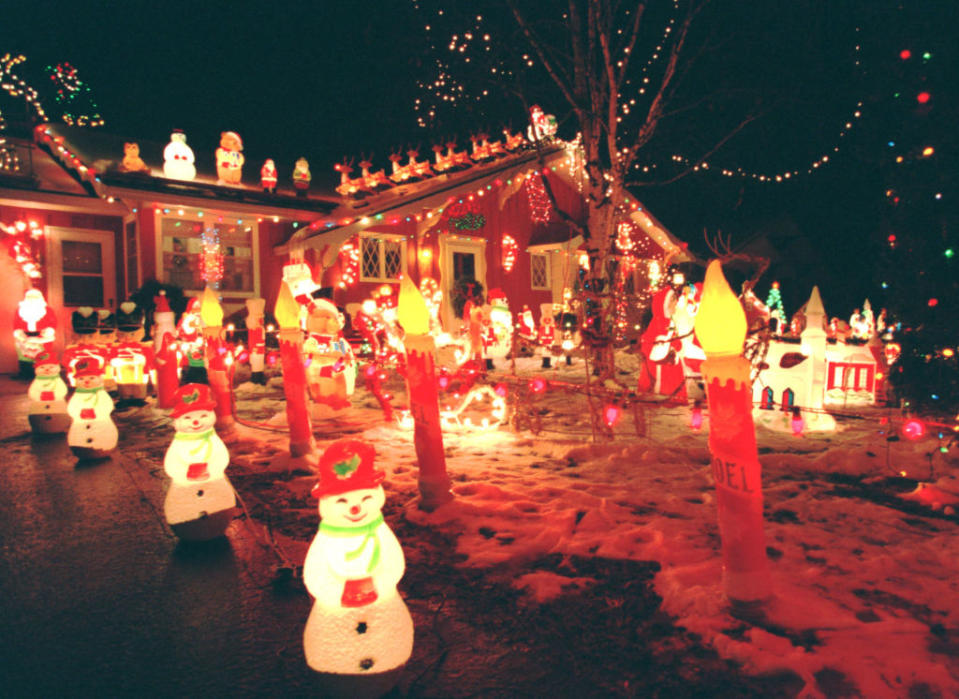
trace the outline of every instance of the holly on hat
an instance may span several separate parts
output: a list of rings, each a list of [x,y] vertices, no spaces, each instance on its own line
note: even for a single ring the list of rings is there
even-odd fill
[[[204,411],[215,410],[216,404],[211,388],[205,384],[191,383],[179,387],[173,395],[173,399],[175,404],[169,416],[175,419],[186,413],[200,410]]]
[[[100,376],[103,372],[105,362],[98,357],[86,356],[78,360],[74,365],[74,377],[95,376]]]
[[[34,358],[34,366],[37,367],[49,365],[59,365],[59,362],[56,356],[56,354],[50,351],[43,351]]]
[[[312,491],[313,496],[318,498],[332,495],[336,495],[355,490],[375,488],[383,482],[386,473],[374,469],[375,449],[372,445],[356,440],[346,439],[334,442],[324,452],[319,462],[320,480]]]

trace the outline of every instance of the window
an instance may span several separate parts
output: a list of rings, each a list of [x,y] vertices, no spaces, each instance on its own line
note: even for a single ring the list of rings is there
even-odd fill
[[[530,257],[531,261],[531,289],[550,290],[550,285],[549,262],[548,254],[544,253],[532,253]]]
[[[361,281],[398,281],[405,269],[406,246],[405,239],[398,236],[376,235],[369,235],[363,234],[360,239],[361,245]]]
[[[207,285],[202,273],[206,266],[222,262],[222,275],[217,286],[221,291],[241,296],[251,296],[255,295],[256,231],[254,223],[194,220],[163,217],[161,221],[161,262],[164,281],[180,287],[186,291],[200,291]]]

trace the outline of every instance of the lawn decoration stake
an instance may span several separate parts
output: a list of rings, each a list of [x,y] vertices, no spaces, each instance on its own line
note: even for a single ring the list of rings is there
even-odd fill
[[[189,541],[203,541],[222,536],[233,517],[236,503],[235,493],[224,472],[230,463],[227,448],[214,429],[217,418],[215,410],[217,403],[209,386],[202,384],[186,384],[176,391],[171,416],[176,433],[164,457],[164,470],[171,480],[164,503],[166,520],[175,534],[181,539]]]
[[[226,440],[235,439],[235,424],[233,416],[231,379],[228,373],[227,358],[228,350],[223,339],[223,311],[214,292],[210,287],[206,287],[202,298],[200,312],[204,326],[203,333],[205,344],[207,377],[216,402],[216,428],[221,437]]]
[[[274,311],[275,316],[280,327],[279,339],[287,417],[290,434],[290,455],[296,457],[303,456],[311,453],[315,449],[307,402],[306,385],[306,373],[302,349],[303,335],[299,321],[300,308],[286,282],[281,282],[280,289]]]
[[[404,343],[406,354],[406,382],[409,405],[414,421],[414,443],[419,466],[419,488],[421,496],[420,508],[432,510],[453,498],[450,489],[451,482],[447,473],[440,417],[437,382],[435,372],[436,343],[429,333],[429,311],[421,294],[409,279],[404,277],[401,281],[398,309],[398,319],[405,332]]]
[[[304,650],[308,665],[323,676],[323,690],[338,696],[380,696],[392,689],[411,654],[414,634],[411,616],[396,588],[405,570],[404,555],[398,540],[384,520],[381,510],[386,498],[383,489],[384,472],[374,469],[375,450],[370,444],[354,440],[338,440],[328,447],[319,462],[320,480],[313,492],[319,498],[320,528],[307,553],[303,569],[304,584],[315,600],[304,631]]]
[[[60,378],[60,365],[55,354],[45,351],[34,357],[35,377],[28,389],[28,395],[32,401],[28,417],[33,432],[41,434],[65,433],[69,428],[72,420],[67,413],[66,397],[67,389],[65,382]]]
[[[761,475],[752,416],[752,394],[750,382],[750,364],[742,355],[747,330],[745,312],[726,281],[719,260],[713,260],[707,268],[701,305],[695,320],[695,333],[708,358],[702,364],[710,416],[709,445],[712,456],[712,471],[716,483],[718,516],[723,548],[724,591],[731,602],[754,603],[767,599],[772,593],[765,547]]]
[[[91,356],[80,359],[74,364],[76,388],[67,405],[67,411],[72,420],[67,436],[68,445],[79,460],[90,460],[106,458],[116,446],[118,438],[118,431],[110,416],[114,408],[114,402],[104,388],[104,372],[105,364],[101,358]]]

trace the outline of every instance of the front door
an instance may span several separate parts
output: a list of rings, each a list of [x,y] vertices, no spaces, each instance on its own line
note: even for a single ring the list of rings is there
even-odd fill
[[[453,306],[453,295],[458,283],[464,279],[474,280],[482,286],[485,298],[486,291],[486,255],[485,240],[450,239],[443,235],[441,239],[441,261],[443,301],[441,310],[444,329],[448,332],[455,332],[459,327],[461,318],[457,318]]]
[[[67,310],[81,306],[116,309],[115,257],[115,239],[113,231],[47,227],[49,283],[47,301],[55,308]],[[65,323],[69,313],[63,315]]]

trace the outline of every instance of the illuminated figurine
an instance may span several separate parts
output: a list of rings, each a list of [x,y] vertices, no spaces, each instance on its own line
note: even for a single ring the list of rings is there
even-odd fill
[[[76,386],[75,375],[75,366],[78,361],[86,357],[91,357],[102,362],[106,361],[103,349],[96,341],[99,316],[92,307],[80,307],[71,314],[71,324],[73,335],[72,342],[65,350],[62,357],[62,363],[67,372],[67,379],[70,386]]]
[[[159,295],[155,297],[154,325],[152,330],[156,371],[155,382],[158,406],[163,409],[173,408],[173,399],[175,392],[179,386],[180,356],[174,313],[170,308],[165,291],[161,289]]]
[[[345,318],[331,301],[319,297],[310,303],[306,326],[308,337],[303,346],[304,354],[308,357],[307,378],[310,395],[317,407],[318,416],[334,414],[351,406],[349,396],[353,393],[356,375],[356,361],[350,345],[341,334]]]
[[[100,309],[96,311],[97,317],[97,333],[95,341],[98,346],[105,365],[104,370],[104,388],[109,392],[117,392],[117,385],[115,373],[112,361],[115,352],[117,336],[116,315],[108,309]]]
[[[505,294],[499,289],[494,289],[489,292],[489,306],[487,312],[488,323],[485,350],[488,370],[493,368],[492,359],[507,357],[511,352],[513,330],[512,317]]]
[[[177,328],[183,365],[185,369],[181,378],[186,382],[207,382],[207,377],[205,362],[204,338],[202,332],[202,320],[200,316],[201,301],[199,297],[191,298]]]
[[[277,179],[277,173],[274,161],[271,159],[267,159],[264,163],[260,171],[261,177],[261,183],[263,191],[269,193],[274,194],[276,191]]]
[[[196,171],[194,163],[195,157],[193,152],[186,142],[186,136],[182,131],[176,130],[171,134],[170,141],[164,149],[164,176],[169,179],[192,180],[196,177]]]
[[[267,385],[264,370],[265,348],[264,319],[264,312],[265,300],[261,298],[246,299],[247,315],[246,319],[247,335],[247,341],[250,360],[251,376],[251,382],[261,385]]]
[[[71,449],[80,460],[88,460],[104,458],[116,447],[118,436],[117,428],[110,417],[114,407],[113,401],[104,388],[104,362],[96,357],[84,357],[74,364],[76,388],[67,405],[67,411],[72,420],[66,439]]]
[[[124,399],[142,400],[146,398],[147,388],[154,365],[154,355],[152,346],[142,342],[144,334],[143,321],[143,310],[131,301],[120,304],[117,315],[117,325],[118,343],[113,349],[113,355],[110,361],[117,384],[119,398]]]
[[[293,173],[293,183],[298,197],[305,197],[309,188],[311,180],[311,175],[308,162],[305,158],[301,157],[296,161]]]
[[[528,136],[529,140],[535,142],[539,140],[548,139],[554,136],[557,130],[557,122],[555,116],[550,114],[544,114],[543,110],[537,105],[533,105],[530,109],[530,120],[531,124],[528,128]]]
[[[556,341],[556,333],[555,320],[554,316],[548,313],[543,313],[541,319],[538,334],[538,339],[542,360],[542,368],[551,368],[552,349]]]
[[[61,368],[56,356],[45,350],[34,359],[35,377],[28,389],[28,395],[32,401],[28,416],[32,431],[45,434],[66,432],[70,428],[71,419],[67,413],[66,397],[67,387],[60,375]]]
[[[48,306],[41,291],[30,288],[19,303],[18,308],[13,320],[13,334],[19,362],[20,374],[25,377],[31,377],[34,358],[42,352],[51,348],[56,336],[57,319],[53,309]]]
[[[215,151],[217,175],[220,182],[229,185],[240,185],[242,176],[242,169],[245,159],[242,153],[243,149],[242,139],[235,131],[221,132],[220,145]]]
[[[119,168],[121,172],[141,172],[149,174],[151,170],[140,157],[140,149],[138,143],[134,142],[124,142],[124,155]]]
[[[186,384],[176,391],[171,416],[176,433],[164,457],[164,471],[171,479],[164,503],[165,518],[173,531],[180,539],[196,541],[207,540],[222,536],[233,517],[236,503],[235,493],[225,474],[230,458],[227,448],[214,429],[216,415],[214,411],[216,404],[210,387],[202,384]]]
[[[306,555],[303,570],[303,582],[315,601],[304,631],[304,649],[307,662],[312,669],[324,675],[324,683],[341,684],[340,692],[349,695],[378,696],[389,691],[412,652],[414,630],[411,616],[396,587],[406,569],[402,547],[382,516],[385,495],[382,485],[385,473],[374,469],[375,450],[370,444],[354,440],[341,440],[331,444],[322,455],[319,464],[320,480],[313,492],[319,499],[320,527]]]
[[[518,342],[519,349],[524,353],[523,356],[532,356],[534,349],[537,345],[538,336],[537,329],[532,312],[528,306],[524,306],[522,311],[519,315],[516,325],[516,335]]]

